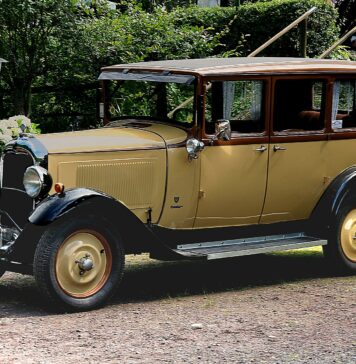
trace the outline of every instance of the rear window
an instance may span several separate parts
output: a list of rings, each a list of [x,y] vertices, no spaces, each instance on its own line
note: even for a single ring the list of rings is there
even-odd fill
[[[274,131],[281,132],[298,132],[323,130],[325,126],[325,103],[326,81],[322,80],[304,79],[293,79],[289,80],[277,80],[275,84],[274,103],[274,115],[273,119],[274,125]]]

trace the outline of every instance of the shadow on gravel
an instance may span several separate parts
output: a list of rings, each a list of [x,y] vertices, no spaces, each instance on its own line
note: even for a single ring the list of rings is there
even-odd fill
[[[112,300],[112,304],[142,301],[151,301],[171,297],[177,297],[235,290],[243,290],[289,282],[302,281],[311,279],[331,277],[335,276],[326,265],[321,252],[315,251],[297,251],[282,254],[253,256],[219,261],[194,261],[162,262],[139,257],[129,260],[121,287],[118,293]],[[36,288],[35,282],[32,277],[12,274],[5,274],[0,281],[0,317],[46,316],[51,314],[44,311],[42,299]]]
[[[186,296],[234,290],[244,290],[287,282],[302,281],[310,279],[333,277],[335,275],[327,265],[321,251],[294,251],[289,253],[252,256],[216,261],[198,261],[164,262],[154,261],[144,264],[128,264],[120,292],[113,298],[113,303],[155,300],[161,298]]]

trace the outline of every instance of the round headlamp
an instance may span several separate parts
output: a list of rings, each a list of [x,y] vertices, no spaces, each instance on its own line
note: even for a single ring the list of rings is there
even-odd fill
[[[26,169],[23,179],[23,184],[26,192],[30,197],[35,198],[39,196],[43,196],[47,194],[51,188],[52,184],[52,179],[49,174],[47,170],[39,166],[31,166]]]

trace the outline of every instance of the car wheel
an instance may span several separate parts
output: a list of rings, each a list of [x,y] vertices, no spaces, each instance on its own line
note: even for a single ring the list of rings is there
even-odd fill
[[[45,231],[40,240],[36,249],[34,260],[34,275],[38,286],[42,294],[58,311],[81,311],[94,309],[104,304],[114,293],[122,277],[124,265],[124,250],[120,238],[114,234],[107,222],[94,216],[88,216],[82,217],[72,216],[72,218],[59,221]]]
[[[335,268],[342,271],[356,271],[356,209],[345,208],[339,214],[334,228],[332,228],[328,244],[323,247],[325,256],[329,259]]]
[[[0,267],[0,278],[5,274],[6,270]]]

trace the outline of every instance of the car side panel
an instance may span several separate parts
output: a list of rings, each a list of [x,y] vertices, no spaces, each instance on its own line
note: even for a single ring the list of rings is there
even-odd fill
[[[268,158],[268,150],[262,153],[256,149],[261,148],[261,144],[249,144],[245,145],[227,145],[207,146],[204,151],[200,154],[201,162],[201,180],[200,187],[201,191],[195,227],[200,228],[204,227],[237,226],[258,223],[261,215],[265,194]]]
[[[327,151],[328,156],[327,161],[327,173],[329,181],[331,181],[341,173],[341,172],[350,167],[356,165],[356,139],[342,139],[340,140],[332,140],[328,141],[327,147]]]
[[[156,224],[161,214],[165,194],[166,176],[166,149],[154,149],[150,150],[124,151],[101,153],[85,153],[69,154],[65,155],[61,154],[49,156],[49,171],[53,179],[54,184],[58,182],[63,183],[66,188],[74,188],[82,187],[97,190],[105,193],[122,202],[143,222],[147,222],[151,216],[151,221]]]
[[[166,197],[162,215],[159,224],[162,227],[177,229],[193,228],[197,208],[199,191],[200,169],[200,154],[198,159],[188,160],[188,154],[185,147],[174,148],[168,148],[168,171]]]
[[[270,146],[270,156],[266,199],[261,221],[261,223],[270,223],[295,220],[300,220],[308,218],[327,186],[329,181],[327,177],[328,141],[315,141],[280,143],[271,142]],[[274,145],[284,149],[274,151]]]

